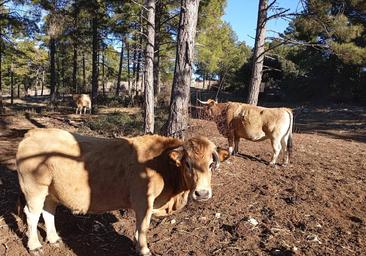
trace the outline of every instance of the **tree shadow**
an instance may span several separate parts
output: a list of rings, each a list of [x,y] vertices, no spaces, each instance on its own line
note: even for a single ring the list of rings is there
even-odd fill
[[[295,122],[295,132],[306,133],[319,133],[333,138],[345,140],[352,140],[362,142],[366,142],[366,120],[365,109],[364,107],[350,106],[332,106],[328,107],[305,107],[296,113],[295,114],[296,119]]]
[[[31,117],[30,113],[26,112],[24,115],[27,120],[35,126],[39,128],[46,128],[46,126],[40,123],[36,120]]]

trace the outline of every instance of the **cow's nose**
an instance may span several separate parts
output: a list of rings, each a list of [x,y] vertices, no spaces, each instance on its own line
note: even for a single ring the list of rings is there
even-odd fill
[[[210,195],[210,191],[208,190],[196,190],[194,193],[197,200],[205,200],[209,199]]]

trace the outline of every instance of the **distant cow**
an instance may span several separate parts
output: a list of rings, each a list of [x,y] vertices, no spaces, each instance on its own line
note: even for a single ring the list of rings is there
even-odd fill
[[[278,156],[282,149],[285,155],[284,166],[288,164],[292,148],[292,138],[293,116],[292,110],[287,108],[268,108],[260,107],[248,104],[234,102],[222,103],[218,103],[214,100],[210,99],[206,102],[198,101],[205,106],[204,109],[205,114],[215,122],[220,133],[224,136],[228,138],[229,148],[230,153],[237,153],[239,148],[239,141],[241,137],[253,141],[261,141],[266,139],[270,139],[273,147],[273,156],[269,165],[275,166]],[[233,143],[235,143],[235,148],[233,148]]]
[[[44,218],[48,242],[55,243],[61,240],[56,231],[54,223],[54,217],[56,206],[60,204],[66,206],[75,213],[101,213],[123,208],[132,208],[136,214],[136,231],[137,249],[141,255],[150,255],[147,245],[147,232],[152,214],[159,216],[169,215],[185,206],[190,195],[195,201],[204,201],[210,199],[212,195],[211,184],[211,174],[225,158],[229,156],[229,152],[222,149],[217,149],[215,145],[204,137],[193,138],[186,141],[154,135],[149,135],[132,138],[108,139],[83,136],[58,129],[34,129],[27,133],[19,146],[16,158],[20,186],[26,200],[26,205],[24,209],[27,219],[29,234],[28,247],[30,251],[37,251],[42,248],[37,235],[37,225],[41,212]]]
[[[76,105],[76,114],[80,113],[81,116],[82,112],[82,110],[85,115],[88,108],[89,109],[89,113],[91,113],[91,100],[89,95],[85,94],[75,94],[77,95],[73,95],[73,99]]]

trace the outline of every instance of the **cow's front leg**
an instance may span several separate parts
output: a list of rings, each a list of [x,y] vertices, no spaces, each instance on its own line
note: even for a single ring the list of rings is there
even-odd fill
[[[144,256],[151,255],[150,251],[147,245],[147,234],[150,223],[152,213],[153,209],[153,200],[152,198],[148,198],[145,202],[142,202],[139,204],[137,209],[135,209],[136,213],[136,231],[135,235],[136,243],[136,248],[139,254]]]
[[[239,151],[239,144],[240,138],[239,137],[235,137],[234,142],[235,143],[234,154],[237,154]]]

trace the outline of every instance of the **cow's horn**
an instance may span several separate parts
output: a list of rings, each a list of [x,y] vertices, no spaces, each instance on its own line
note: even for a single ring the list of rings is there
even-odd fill
[[[207,105],[208,103],[208,101],[205,102],[198,99],[197,100],[198,102],[202,104]]]

